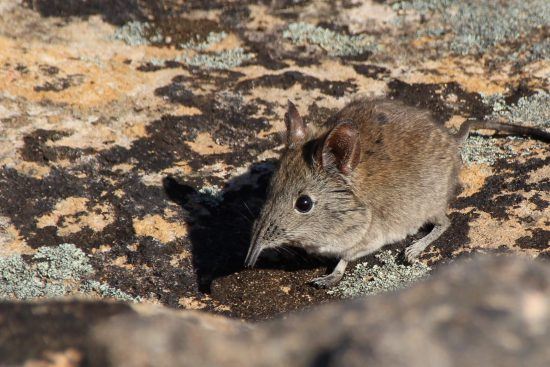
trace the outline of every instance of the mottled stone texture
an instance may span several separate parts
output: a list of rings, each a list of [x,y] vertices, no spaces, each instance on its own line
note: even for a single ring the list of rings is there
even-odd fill
[[[167,316],[140,317],[131,315],[118,317],[94,330],[95,343],[107,350],[107,359],[91,365],[132,366],[169,366],[175,364],[181,366],[215,365],[232,366],[444,366],[516,366],[520,365],[545,366],[550,359],[550,351],[547,347],[550,334],[550,268],[546,265],[504,257],[478,259],[453,266],[406,291],[320,307],[310,312],[294,315],[286,319],[258,325],[252,330],[225,332],[187,325],[187,320],[180,321]]]
[[[486,2],[437,0],[393,1],[353,1],[53,0],[0,0],[0,294],[4,298],[33,298],[79,293],[94,297],[107,297],[157,303],[177,309],[198,309],[257,321],[329,301],[337,297],[307,285],[306,281],[324,273],[332,260],[313,258],[302,253],[265,255],[256,270],[242,270],[253,219],[261,206],[274,162],[280,152],[285,106],[290,98],[308,122],[317,124],[357,95],[384,96],[430,110],[437,122],[456,129],[465,118],[495,116],[518,123],[548,127],[548,85],[550,65],[548,58],[548,0]],[[466,144],[462,191],[449,209],[451,228],[420,257],[424,265],[435,269],[473,253],[513,253],[532,258],[549,258],[550,146],[529,140],[480,136]],[[421,233],[390,247],[395,254],[425,233]],[[380,263],[371,255],[366,266]]]
[[[322,306],[310,311],[293,314],[286,318],[257,324],[251,324],[195,311],[175,311],[148,305],[128,306],[118,303],[75,301],[28,304],[0,303],[0,364],[16,365],[31,360],[37,361],[57,358],[57,365],[108,367],[175,366],[281,366],[505,366],[546,366],[550,357],[548,342],[550,335],[550,268],[547,263],[506,256],[482,256],[452,265],[437,272],[431,277],[405,290]]]

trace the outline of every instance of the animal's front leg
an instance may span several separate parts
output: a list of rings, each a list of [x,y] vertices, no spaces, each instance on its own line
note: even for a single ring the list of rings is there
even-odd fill
[[[313,279],[311,282],[314,285],[321,288],[329,288],[339,283],[343,276],[345,271],[348,264],[348,261],[341,259],[331,273],[327,275]]]

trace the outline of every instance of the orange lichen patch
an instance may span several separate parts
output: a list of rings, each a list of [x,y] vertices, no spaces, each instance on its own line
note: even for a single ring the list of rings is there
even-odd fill
[[[131,251],[137,251],[139,247],[137,243],[132,243],[134,244],[130,244],[126,246],[127,249]]]
[[[24,175],[36,178],[41,179],[48,175],[50,172],[50,167],[48,166],[41,165],[35,162],[21,161],[13,167],[20,173]]]
[[[304,116],[308,114],[308,107],[314,103],[321,107],[332,108],[339,108],[343,107],[348,99],[344,98],[337,99],[331,96],[327,96],[318,90],[303,90],[300,84],[296,83],[291,87],[287,89],[260,87],[254,88],[251,95],[244,96],[244,100],[248,103],[253,103],[254,99],[258,97],[275,105],[273,109],[276,115],[281,117],[270,121],[272,126],[269,130],[260,132],[257,137],[264,138],[276,132],[285,131],[285,126],[283,117],[286,112],[286,101],[289,99],[295,103],[301,115]]]
[[[250,20],[247,24],[247,28],[252,29],[266,28],[270,28],[278,26],[283,26],[287,23],[282,19],[273,15],[273,10],[269,7],[261,5],[249,5],[250,13],[251,15]]]
[[[219,144],[214,141],[209,133],[205,132],[202,132],[197,135],[196,139],[192,142],[185,142],[191,149],[197,153],[204,155],[217,154],[221,154],[230,152],[232,150],[228,147]]]
[[[199,171],[201,174],[205,174],[210,175],[215,177],[224,178],[229,172],[231,168],[231,167],[226,164],[222,162],[217,162],[210,165],[206,165],[202,167]]]
[[[430,36],[421,36],[412,41],[411,45],[414,47],[418,48],[423,46],[433,41],[434,39],[434,37]]]
[[[550,229],[550,215],[546,209],[541,209],[534,203],[528,200],[536,194],[532,191],[530,192],[517,192],[526,199],[515,205],[507,209],[507,213],[512,217],[519,219],[524,219],[523,223],[522,223],[525,228],[535,228]],[[544,192],[538,192],[539,199],[547,201],[550,201],[550,193]]]
[[[325,59],[319,64],[314,64],[298,68],[303,73],[314,77],[321,80],[332,80],[339,81],[350,80],[357,84],[359,92],[361,96],[369,97],[382,96],[387,92],[387,83],[381,80],[376,80],[357,73],[353,67],[349,65],[344,65],[334,59]],[[345,104],[338,101],[340,103],[335,103],[335,107],[341,108]],[[341,99],[345,102],[346,98]]]
[[[146,128],[146,124],[142,124],[139,123],[131,125],[124,130],[124,134],[129,138],[133,140],[139,138],[146,137],[148,134]]]
[[[46,99],[55,103],[66,103],[77,106],[90,107],[101,105],[111,102],[154,86],[159,76],[148,73],[136,73],[133,67],[124,63],[127,58],[146,59],[151,56],[160,58],[164,55],[171,58],[177,55],[176,50],[162,49],[145,46],[132,48],[101,40],[100,35],[96,35],[94,39],[87,40],[103,52],[100,54],[91,54],[89,43],[84,49],[82,43],[86,44],[86,40],[72,39],[66,43],[52,44],[46,44],[35,42],[26,43],[24,48],[20,42],[0,36],[0,47],[3,51],[0,55],[0,63],[4,65],[15,65],[22,64],[27,66],[27,73],[18,72],[15,68],[7,68],[0,70],[0,89],[14,96],[19,96],[31,101],[42,101]],[[40,85],[54,80],[58,78],[72,78],[75,82],[60,90],[34,89]],[[37,65],[47,64],[59,68],[58,74],[53,76],[45,76]],[[174,75],[176,71],[162,70],[160,74],[167,74]],[[125,52],[124,56],[120,55],[121,47]],[[86,33],[79,30],[79,34]],[[88,33],[99,33],[95,31]]]
[[[257,156],[256,159],[258,161],[262,161],[270,159],[275,159],[279,157],[280,155],[281,154],[277,152],[272,150],[266,150]]]
[[[43,228],[47,226],[56,226],[59,218],[66,216],[71,216],[77,213],[81,212],[85,212],[87,208],[88,199],[80,197],[69,197],[57,203],[52,213],[43,216],[37,219],[37,228]]]
[[[37,219],[37,228],[43,228],[49,226],[58,226],[57,234],[60,236],[66,236],[81,231],[85,226],[97,232],[101,231],[108,225],[114,222],[113,212],[112,208],[106,204],[99,204],[95,206],[88,213],[87,204],[89,199],[78,197],[69,197],[57,203],[52,213],[44,215]],[[61,223],[58,227],[59,221]]]
[[[231,311],[231,307],[227,305],[225,305],[219,304],[214,307],[216,311],[221,312],[227,312]]]
[[[184,251],[181,252],[172,256],[170,260],[170,264],[175,267],[179,266],[179,265],[181,261],[182,260],[190,258],[191,254],[189,251],[184,250]]]
[[[351,32],[356,33],[372,30],[376,25],[382,25],[392,21],[397,16],[395,11],[388,5],[373,1],[365,1],[360,3],[356,6],[345,9],[341,9],[339,12],[339,17],[341,20],[342,24],[348,24]]]
[[[135,167],[131,164],[126,163],[123,163],[115,165],[112,167],[112,171],[119,171],[125,173],[129,172]]]
[[[5,257],[13,255],[32,254],[36,251],[26,244],[24,240],[20,235],[17,229],[10,221],[7,217],[0,217],[0,257]]]
[[[465,117],[457,115],[453,115],[445,124],[445,128],[446,126],[449,130],[450,129],[458,130],[462,124],[466,119]]]
[[[291,290],[291,287],[287,286],[281,286],[281,289],[284,293],[289,294]]]
[[[180,223],[169,222],[159,215],[149,215],[141,219],[133,219],[133,228],[138,236],[147,236],[152,237],[163,243],[168,243],[182,237],[187,236],[187,225]]]
[[[243,74],[237,81],[237,83],[246,80],[252,79],[256,79],[267,74],[273,74],[273,71],[268,69],[263,66],[255,64],[250,64],[250,65],[234,67],[236,68],[234,70],[239,72]],[[284,72],[290,69],[286,68],[278,71],[283,74]]]
[[[183,106],[179,106],[178,105],[174,111],[174,114],[177,115],[189,116],[198,115],[202,113],[203,112],[199,109],[195,107],[189,106]]]
[[[466,58],[459,58],[448,57],[438,60],[432,60],[427,62],[419,68],[423,72],[417,71],[411,71],[403,75],[399,75],[400,79],[408,83],[433,83],[438,84],[443,83],[456,82],[462,86],[466,91],[487,94],[504,93],[507,87],[510,83],[510,77],[505,71],[501,70],[498,72],[490,73],[483,69],[480,61]],[[428,71],[433,70],[433,74],[424,70]]]
[[[134,140],[147,136],[145,116],[131,116],[125,115],[117,117],[117,121],[108,124],[100,123],[95,123],[71,117],[60,118],[55,124],[50,121],[49,125],[40,126],[43,128],[50,128],[67,132],[68,135],[54,141],[47,141],[45,145],[54,147],[91,148],[98,150],[109,148],[113,145],[120,145],[128,148]]]
[[[238,47],[242,47],[241,41],[236,35],[231,33],[225,38],[221,41],[211,46],[208,50],[216,52],[224,51],[224,50],[237,48]]]
[[[100,248],[92,248],[91,251],[93,254],[98,253],[104,253],[108,252],[113,248],[109,245],[103,244],[98,247]]]
[[[89,127],[87,123],[79,121],[71,127],[74,129],[72,134],[55,141],[49,141],[45,144],[48,146],[57,147],[61,146],[75,148],[81,148],[84,146],[99,149],[105,149],[110,143],[116,139],[116,135],[112,128],[102,125]]]
[[[541,181],[550,177],[550,165],[547,164],[530,173],[529,174],[529,178],[527,179],[527,183],[529,184],[533,184]]]
[[[108,225],[114,222],[113,210],[108,204],[98,204],[92,208],[91,212],[87,213],[73,222],[69,218],[68,225],[58,229],[58,234],[62,236],[79,232],[84,227],[88,227],[96,232],[100,232]]]
[[[530,229],[520,222],[519,219],[514,217],[506,221],[502,221],[492,218],[490,214],[480,211],[475,212],[480,216],[469,223],[470,228],[469,232],[470,244],[467,248],[486,249],[496,249],[503,245],[519,253],[529,253],[529,250],[520,248],[515,245],[516,240],[522,237],[531,235]],[[540,227],[539,219],[534,224],[535,229]],[[456,255],[464,250],[458,249]]]
[[[164,170],[163,171],[164,174],[169,174],[173,175],[182,174],[189,174],[193,172],[193,170],[189,165],[188,161],[177,161],[179,162],[175,162],[174,166],[168,168]]]
[[[134,266],[130,264],[128,264],[128,260],[126,255],[123,255],[116,258],[112,261],[112,264],[122,268],[128,269],[130,270],[134,268]]]
[[[172,208],[166,208],[163,213],[166,218],[171,219],[175,218],[178,214],[179,213]],[[175,206],[177,206],[176,204]]]
[[[164,174],[157,172],[152,172],[154,173],[146,174],[142,174],[140,175],[140,179],[142,183],[148,186],[162,186],[162,180],[165,178]]]
[[[487,178],[492,175],[493,172],[491,166],[484,164],[476,164],[474,165],[464,166],[461,170],[459,174],[459,180],[463,187],[463,190],[459,196],[462,197],[467,197],[473,195],[481,189],[485,183]]]
[[[58,46],[36,45],[30,45],[30,49],[26,54],[15,42],[0,37],[0,47],[3,51],[0,57],[0,63],[12,63],[16,61],[24,62],[28,65],[35,65],[40,64],[45,56],[52,60],[64,60],[62,67],[64,76],[78,74],[80,81],[77,85],[70,86],[61,91],[35,90],[35,87],[47,81],[40,74],[38,70],[29,69],[28,73],[24,74],[15,72],[11,69],[0,70],[0,88],[5,92],[34,101],[48,100],[58,103],[77,103],[83,105],[95,105],[116,99],[132,90],[136,82],[128,83],[128,78],[133,74],[128,72],[129,66],[112,64],[108,74],[98,66],[93,64],[82,63],[77,61],[68,62],[73,56],[69,51]],[[135,74],[130,78],[136,78]]]
[[[75,349],[70,348],[64,351],[56,352],[44,352],[44,358],[40,359],[41,360],[35,359],[29,360],[24,363],[22,367],[76,367],[81,365],[82,357],[81,353]]]
[[[189,297],[183,297],[178,300],[179,305],[180,305],[185,309],[202,309],[206,307],[205,303],[195,298]]]
[[[534,77],[540,79],[542,85],[536,85],[536,79],[534,81],[534,87],[545,88],[546,90],[547,86],[544,82],[550,80],[550,60],[540,60],[542,61],[535,62],[531,64],[524,67],[523,72]]]

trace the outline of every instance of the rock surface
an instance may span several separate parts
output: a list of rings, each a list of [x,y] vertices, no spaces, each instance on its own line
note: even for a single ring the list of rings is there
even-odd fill
[[[94,296],[141,300],[177,308],[200,309],[253,320],[268,319],[282,313],[326,302],[335,297],[306,285],[306,281],[325,272],[328,262],[304,256],[264,258],[259,270],[242,270],[252,219],[261,206],[272,165],[281,147],[277,134],[283,130],[282,118],[287,99],[293,99],[307,120],[316,123],[357,95],[386,96],[430,110],[438,121],[453,129],[465,118],[498,115],[515,122],[548,127],[549,113],[548,0],[483,2],[466,1],[447,6],[448,0],[381,1],[254,1],[46,0],[0,0],[0,279],[0,295],[7,298],[48,297],[78,293]],[[420,259],[434,268],[471,253],[512,253],[542,258],[550,256],[549,181],[550,147],[530,140],[476,137],[468,143],[464,154],[468,163],[461,173],[464,189],[448,210],[453,225]],[[75,257],[86,271],[73,271],[69,259]],[[390,246],[399,252],[415,238]],[[46,259],[36,255],[59,254]],[[487,19],[499,19],[489,27]]]
[[[28,303],[4,303],[0,305],[0,365],[81,366],[273,366],[472,366],[547,366],[550,359],[548,344],[550,336],[550,266],[546,263],[506,256],[482,256],[455,264],[437,272],[431,277],[406,290],[320,306],[308,312],[299,312],[282,319],[253,324],[195,311],[177,311],[157,306],[84,301]]]
[[[486,259],[455,266],[406,291],[320,307],[312,311],[291,316],[286,319],[258,325],[252,330],[241,330],[236,334],[186,326],[186,321],[178,322],[172,317],[165,316],[144,318],[131,315],[117,317],[94,330],[94,341],[106,350],[107,359],[91,364],[95,366],[171,366],[304,366],[477,366],[545,366],[550,360],[548,341],[550,337],[550,266],[504,258]]]

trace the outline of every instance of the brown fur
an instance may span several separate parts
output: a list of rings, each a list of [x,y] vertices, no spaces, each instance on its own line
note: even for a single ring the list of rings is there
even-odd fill
[[[388,101],[370,101],[358,100],[347,106],[330,120],[332,124],[340,120],[349,119],[356,121],[360,127],[363,150],[361,161],[352,177],[350,185],[371,212],[371,220],[368,226],[367,235],[342,255],[348,261],[377,250],[385,244],[398,241],[415,232],[425,223],[444,215],[449,201],[455,189],[457,172],[460,164],[459,145],[455,138],[447,131],[435,123],[426,112]]]
[[[271,183],[267,200],[254,227],[252,242],[246,262],[248,266],[253,266],[262,250],[289,243],[297,245],[311,252],[339,257],[341,261],[332,274],[315,280],[318,285],[329,286],[339,282],[348,262],[378,250],[385,245],[404,239],[407,235],[414,234],[424,223],[434,223],[434,230],[406,250],[406,257],[412,261],[427,246],[441,235],[450,224],[445,213],[456,187],[460,160],[459,150],[461,140],[433,121],[428,113],[393,101],[360,99],[350,103],[319,127],[306,126],[291,102],[287,116],[287,145]],[[302,194],[313,198],[314,206],[309,213],[301,213],[295,207],[295,202]]]

